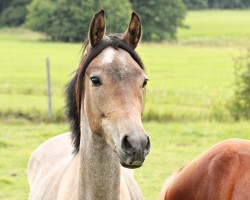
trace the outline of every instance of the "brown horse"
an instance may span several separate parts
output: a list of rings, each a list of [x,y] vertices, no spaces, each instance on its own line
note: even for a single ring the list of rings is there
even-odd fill
[[[169,178],[161,194],[160,200],[250,200],[250,140],[236,139],[228,139],[217,144],[178,171]]]
[[[141,21],[136,14],[132,13],[130,24],[124,34],[114,35],[109,36],[105,35],[105,26],[104,11],[100,10],[93,18],[89,32],[89,41],[86,46],[86,52],[74,77],[67,87],[66,93],[67,97],[67,115],[71,128],[71,132],[59,135],[47,141],[37,148],[30,158],[28,173],[31,200],[80,200],[115,200],[119,199],[130,200],[142,199],[142,195],[131,170],[125,168],[137,168],[142,166],[145,158],[149,152],[150,146],[149,138],[141,123],[144,106],[144,90],[147,80],[142,62],[134,50],[139,42],[141,35]]]

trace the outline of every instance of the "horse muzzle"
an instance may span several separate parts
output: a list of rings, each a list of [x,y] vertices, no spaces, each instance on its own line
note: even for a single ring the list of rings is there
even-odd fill
[[[146,156],[147,156],[150,150],[150,142],[149,137],[145,134],[139,136],[137,135],[132,134],[128,134],[124,136],[121,141],[121,147],[119,151],[118,152],[119,159],[122,166],[128,168],[138,168],[142,166]]]

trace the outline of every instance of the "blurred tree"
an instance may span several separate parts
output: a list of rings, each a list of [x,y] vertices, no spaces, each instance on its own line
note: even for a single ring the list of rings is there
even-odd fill
[[[18,26],[24,23],[27,12],[26,6],[30,3],[31,0],[13,0],[5,1],[7,0],[4,0],[0,1],[0,12],[1,10],[0,19],[0,25],[3,26]]]
[[[189,9],[193,10],[204,9],[208,7],[208,1],[206,0],[183,0],[183,1],[188,9]]]
[[[250,120],[250,49],[248,49],[247,53],[235,59],[235,74],[234,72],[235,78],[235,84],[234,94],[230,101],[228,106],[231,113],[235,120],[246,119]]]
[[[5,9],[11,4],[12,0],[1,0],[0,3],[0,13]]]
[[[210,8],[215,9],[215,8],[222,9],[240,9],[249,8],[250,6],[250,0],[183,0],[187,8],[193,10]]]
[[[176,33],[177,27],[184,27],[182,22],[185,17],[186,11],[185,6],[181,0],[130,0],[133,5],[133,8],[141,17],[143,25],[143,40],[148,41],[154,41],[171,40],[176,39]]]
[[[41,1],[37,0],[33,0],[31,4],[29,5],[28,6],[28,12],[25,24],[25,26],[29,27],[34,30],[41,31],[45,31],[46,29],[48,34],[49,33],[52,25],[53,16],[56,11],[55,1],[54,3],[53,0],[45,0]]]
[[[110,32],[125,31],[125,25],[128,25],[131,11],[131,5],[128,0],[108,0],[104,1],[98,0],[77,0],[73,1],[67,0],[33,0],[31,4],[28,7],[28,11],[27,20],[25,25],[33,30],[45,32],[51,36],[53,40],[72,41],[79,41],[87,37],[90,22],[95,12],[102,8],[105,10],[105,16],[107,23],[107,31]]]
[[[99,0],[95,0],[95,7],[96,5],[98,9],[102,9],[101,8],[105,10],[105,16],[107,20],[106,19],[107,31],[109,33],[120,33],[125,32],[126,29],[129,24],[132,11],[132,6],[129,0],[118,0],[120,1],[114,0],[104,0],[106,1]]]
[[[230,9],[240,9],[249,8],[250,6],[250,0],[208,0],[208,4],[209,8],[213,8]]]
[[[244,8],[250,8],[250,0],[242,0],[242,4],[244,5]]]

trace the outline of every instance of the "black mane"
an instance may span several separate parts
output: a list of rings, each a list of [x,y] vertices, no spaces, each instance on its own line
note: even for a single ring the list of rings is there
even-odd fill
[[[84,81],[84,76],[87,68],[91,61],[105,49],[105,48],[110,47],[117,49],[119,48],[124,50],[130,54],[133,59],[137,62],[140,67],[144,70],[144,66],[140,58],[136,52],[125,42],[127,41],[122,40],[119,35],[111,35],[107,37],[109,38],[100,42],[96,47],[92,48],[90,52],[88,52],[84,55],[76,72],[72,80],[67,84],[65,93],[66,95],[66,115],[69,125],[70,125],[72,141],[74,148],[75,153],[79,152],[80,142],[80,119],[81,99],[83,95],[84,91],[83,83]],[[88,40],[86,44],[83,49],[84,52],[88,44]]]

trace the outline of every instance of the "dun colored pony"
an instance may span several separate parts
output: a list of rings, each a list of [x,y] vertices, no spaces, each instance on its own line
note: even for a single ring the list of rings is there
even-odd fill
[[[150,146],[149,138],[143,127],[141,122],[144,106],[144,90],[147,80],[142,62],[134,50],[139,42],[141,35],[141,21],[136,14],[132,13],[130,24],[124,34],[105,36],[105,27],[104,11],[100,10],[93,18],[89,32],[89,41],[86,46],[86,52],[74,77],[67,87],[66,93],[67,99],[67,115],[71,128],[71,132],[59,135],[47,141],[37,148],[30,158],[28,170],[28,177],[30,189],[30,200],[95,200],[131,200],[141,200],[142,196],[139,188],[133,177],[132,171],[126,168],[137,168],[142,166],[145,158],[149,152]]]
[[[188,164],[181,169],[169,178],[162,192],[160,199],[163,200],[250,200],[250,140],[236,139],[231,139],[220,142],[211,148],[199,157]]]

